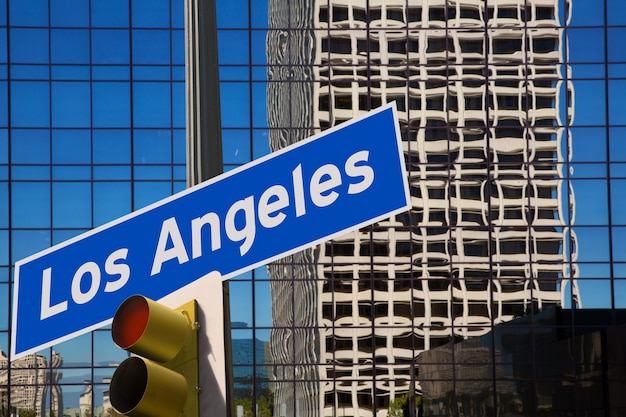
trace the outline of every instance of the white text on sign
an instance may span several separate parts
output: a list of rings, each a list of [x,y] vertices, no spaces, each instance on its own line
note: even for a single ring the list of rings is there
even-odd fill
[[[368,163],[369,151],[358,151],[347,158],[342,170],[334,164],[326,164],[316,168],[305,182],[301,163],[293,170],[289,187],[279,184],[268,187],[257,199],[252,195],[234,202],[222,217],[213,211],[191,220],[191,259],[202,257],[205,246],[203,240],[203,229],[208,225],[210,229],[210,251],[220,250],[222,241],[222,229],[229,241],[241,243],[239,249],[241,256],[245,255],[254,244],[257,228],[257,222],[266,229],[277,227],[290,215],[301,217],[307,214],[307,196],[314,205],[320,208],[330,206],[340,198],[339,187],[347,183],[346,193],[354,195],[367,190],[373,183],[375,176],[374,170]],[[52,302],[51,298],[53,279],[53,272],[51,267],[44,269],[42,276],[41,320],[54,316],[67,310],[69,300],[76,304],[84,304],[92,300],[101,289],[104,293],[118,291],[128,282],[131,276],[130,266],[124,262],[128,256],[128,248],[122,248],[108,255],[104,264],[104,279],[101,268],[96,262],[90,261],[81,265],[74,274],[71,283],[70,297],[61,301]],[[184,240],[175,217],[170,217],[162,222],[151,271],[151,276],[159,274],[165,262],[176,260],[179,265],[190,261],[189,251]]]

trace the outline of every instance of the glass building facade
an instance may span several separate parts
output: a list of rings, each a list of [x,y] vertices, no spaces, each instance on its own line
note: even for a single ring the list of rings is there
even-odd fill
[[[566,355],[507,354],[521,337],[534,353],[545,334],[569,334],[583,341],[600,337],[601,329],[621,324],[626,301],[626,116],[626,2],[613,0],[216,0],[223,164],[226,171],[389,102],[396,101],[413,206],[410,211],[234,278],[228,283],[230,296],[231,408],[232,416],[410,416],[418,407],[426,415],[487,415],[560,413],[566,398],[580,391],[562,388],[604,378],[583,370],[602,367],[602,354]],[[106,327],[15,361],[7,357],[11,332],[12,266],[16,261],[186,188],[184,0],[0,0],[0,301],[0,411],[1,415],[113,416],[108,399],[108,380],[126,354],[114,346]],[[527,385],[510,382],[515,377],[539,386],[537,374],[508,372],[547,356],[556,367],[582,369],[566,375],[559,389],[520,392]],[[595,401],[579,401],[566,410],[573,415],[609,415],[612,390]],[[598,323],[568,311],[598,309]],[[478,373],[455,367],[452,357],[476,366]],[[609,330],[617,347],[626,332]],[[548,321],[552,310],[569,319]],[[626,370],[615,365],[616,382]]]

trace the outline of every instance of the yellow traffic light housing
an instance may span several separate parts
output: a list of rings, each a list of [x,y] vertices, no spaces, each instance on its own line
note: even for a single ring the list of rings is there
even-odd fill
[[[193,300],[176,309],[171,309],[142,296],[136,295],[130,297],[121,304],[114,317],[112,327],[112,339],[118,346],[136,355],[125,360],[119,365],[112,378],[110,388],[110,403],[118,412],[133,417],[198,417],[198,370],[197,303]]]

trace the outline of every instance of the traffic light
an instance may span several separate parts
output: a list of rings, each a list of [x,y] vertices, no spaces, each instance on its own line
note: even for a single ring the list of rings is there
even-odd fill
[[[172,309],[140,295],[134,295],[125,300],[118,309],[113,319],[112,328],[112,338],[116,345],[136,355],[128,358],[121,363],[113,374],[110,385],[110,400],[114,410],[131,417],[180,417],[198,417],[198,340],[197,305],[195,299],[176,309]]]

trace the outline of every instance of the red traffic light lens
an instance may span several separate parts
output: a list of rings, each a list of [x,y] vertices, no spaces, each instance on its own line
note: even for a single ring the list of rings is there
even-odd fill
[[[123,349],[127,349],[133,346],[141,337],[144,333],[148,324],[149,314],[149,305],[145,298],[141,296],[132,296],[123,302],[118,309],[115,315],[112,326],[112,338],[114,342]]]
[[[188,318],[188,314],[183,314],[183,311],[177,311],[153,301],[140,295],[133,295],[123,302],[118,309],[113,319],[111,332],[113,341],[121,348],[141,356],[163,363],[173,360],[181,351],[188,337],[192,332],[192,326]]]

